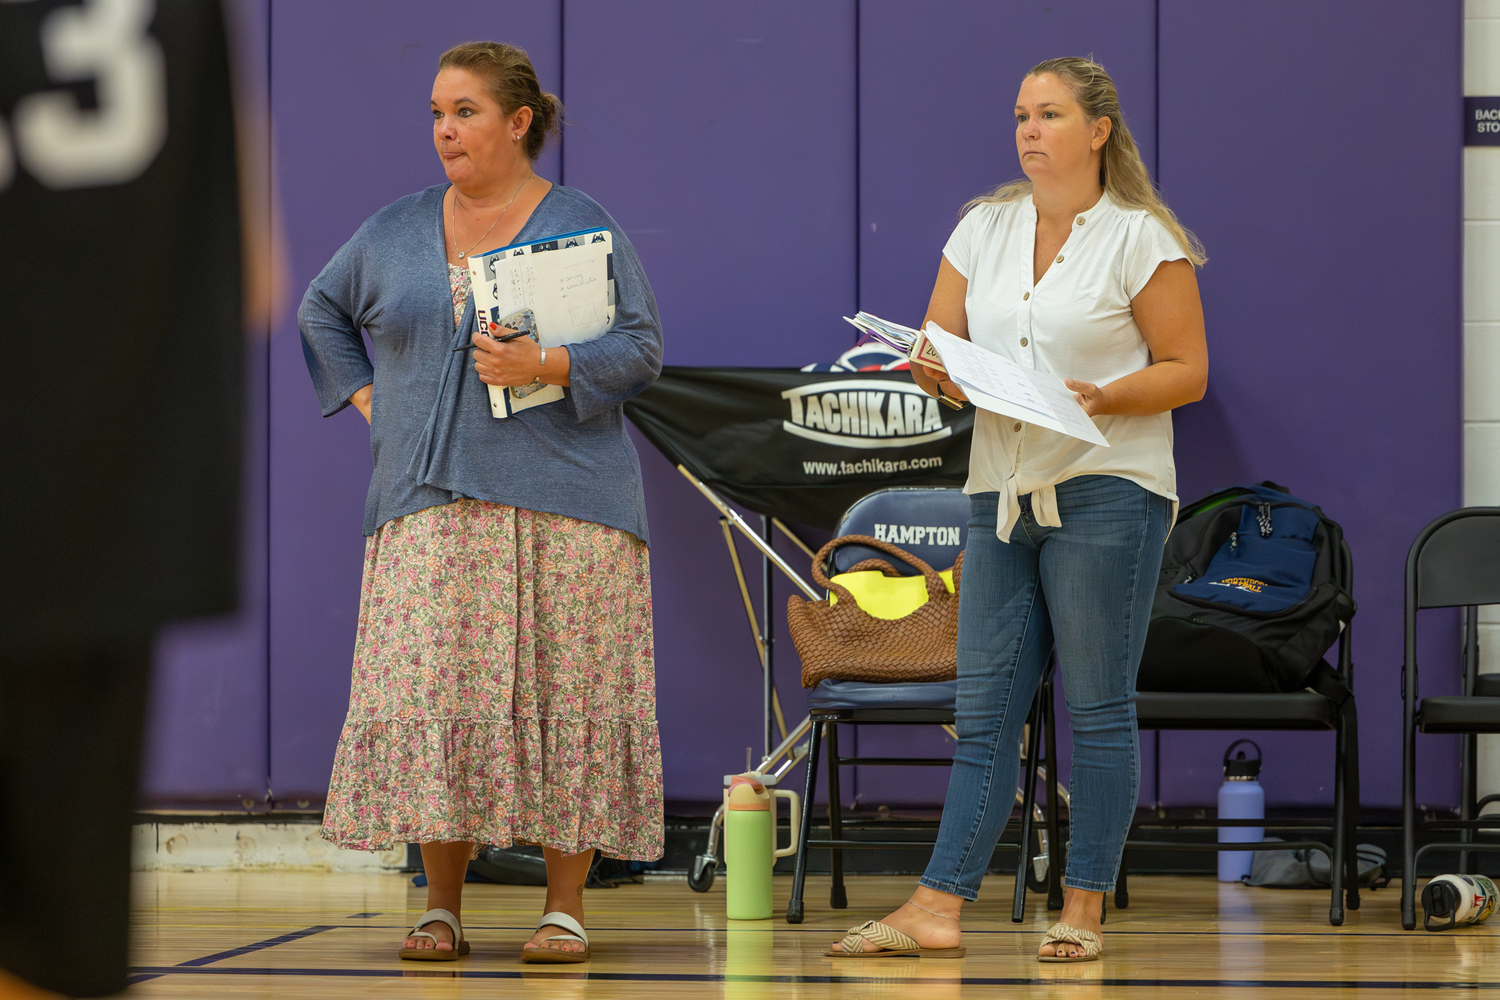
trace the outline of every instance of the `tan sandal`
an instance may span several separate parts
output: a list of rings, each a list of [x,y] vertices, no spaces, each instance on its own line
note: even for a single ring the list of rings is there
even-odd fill
[[[572,964],[585,962],[591,960],[591,948],[583,925],[563,911],[545,913],[538,925],[538,930],[547,926],[555,926],[570,933],[548,936],[538,947],[522,948],[521,961],[525,963]],[[572,951],[545,947],[546,941],[580,941],[584,946],[582,951]]]
[[[459,920],[452,912],[439,908],[427,911],[420,917],[406,937],[424,937],[434,941],[434,946],[430,948],[402,948],[397,952],[400,959],[423,961],[454,961],[469,954],[470,950],[469,942],[464,938]],[[420,929],[432,923],[444,923],[451,929],[454,938],[452,950],[442,951],[437,948],[438,939],[431,933]]]
[[[1056,952],[1058,944],[1065,943],[1076,945],[1084,949],[1083,956],[1038,955],[1038,961],[1048,963],[1071,963],[1096,961],[1102,956],[1102,941],[1097,933],[1059,922],[1049,929],[1041,946],[1052,944]]]
[[[923,948],[918,942],[892,927],[877,921],[868,921],[858,927],[851,929],[837,947],[824,952],[824,957],[847,958],[879,958],[920,957],[938,959],[955,959],[964,957],[967,950],[963,947],[939,949]],[[874,944],[878,951],[863,951],[864,940]]]

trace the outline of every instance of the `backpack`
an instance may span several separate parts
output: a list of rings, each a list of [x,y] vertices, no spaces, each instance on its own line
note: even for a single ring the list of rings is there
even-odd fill
[[[1184,507],[1167,541],[1137,685],[1144,691],[1276,693],[1315,688],[1341,704],[1350,696],[1347,687],[1322,658],[1355,614],[1356,604],[1341,584],[1337,570],[1344,557],[1342,529],[1315,507],[1268,481],[1256,486],[1232,487]]]

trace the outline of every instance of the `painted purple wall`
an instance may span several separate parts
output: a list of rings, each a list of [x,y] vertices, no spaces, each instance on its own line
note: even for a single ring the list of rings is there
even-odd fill
[[[897,0],[691,4],[661,0],[559,0],[486,4],[387,0],[265,1],[277,172],[294,299],[362,220],[397,197],[441,180],[423,104],[440,50],[466,38],[495,37],[524,46],[568,110],[567,140],[544,156],[538,172],[594,194],[636,242],[660,302],[670,364],[796,365],[830,359],[851,342],[838,316],[860,306],[908,323],[921,317],[941,247],[964,200],[1015,173],[1008,109],[1023,70],[1048,55],[1091,52],[1115,74],[1131,126],[1170,203],[1207,243],[1212,260],[1201,276],[1213,359],[1209,398],[1177,413],[1180,492],[1188,500],[1227,483],[1274,477],[1316,501],[1345,526],[1355,554],[1361,610],[1356,624],[1366,803],[1396,803],[1399,627],[1401,558],[1420,524],[1459,503],[1458,135],[1448,108],[1458,93],[1460,21],[1456,4],[1199,5],[1180,0],[914,4]],[[247,531],[251,595],[269,590],[269,605],[248,603],[239,620],[181,628],[163,640],[148,789],[156,800],[232,800],[270,785],[280,803],[322,798],[346,704],[363,542],[358,532],[370,465],[366,428],[353,411],[321,420],[289,312],[270,340],[264,401],[263,502]],[[759,671],[714,513],[661,457],[639,438],[652,529],[660,712],[669,800],[709,800],[751,744],[760,750]],[[1212,802],[1220,751],[1235,734],[1164,734],[1161,790],[1152,786],[1149,756],[1141,798],[1185,805]],[[1326,737],[1268,736],[1266,783],[1273,804],[1327,802]],[[923,773],[866,769],[854,790],[866,805],[940,802],[943,782]],[[1422,763],[1429,802],[1453,799],[1454,753],[1428,739]],[[862,748],[941,752],[937,733],[868,731]],[[776,655],[787,717],[804,713],[794,651],[783,642]],[[1422,142],[1396,141],[1390,122],[1423,122]],[[1452,638],[1432,633],[1428,663],[1453,652]],[[778,630],[788,587],[777,585]]]
[[[1160,11],[1160,184],[1176,212],[1203,238],[1211,259],[1200,275],[1212,354],[1209,396],[1176,415],[1180,492],[1188,500],[1227,484],[1271,478],[1316,503],[1343,526],[1356,563],[1355,666],[1362,745],[1362,801],[1371,806],[1400,804],[1400,680],[1403,558],[1417,531],[1434,516],[1460,505],[1460,123],[1458,117],[1461,24],[1459,3],[1303,3],[1287,0],[1228,5],[1162,0]],[[1310,734],[1269,738],[1263,779],[1273,802],[1322,804],[1330,799],[1332,736]],[[1212,802],[1222,751],[1234,734],[1163,734],[1163,802],[1170,805]],[[1436,805],[1457,802],[1457,755],[1451,740],[1422,738],[1423,800]],[[1456,630],[1428,629],[1423,680],[1426,694],[1455,686],[1455,649]],[[1399,122],[1416,126],[1416,136],[1401,139]]]

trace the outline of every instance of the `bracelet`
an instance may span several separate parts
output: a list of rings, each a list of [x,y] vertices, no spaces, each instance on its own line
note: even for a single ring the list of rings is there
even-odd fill
[[[546,355],[546,351],[545,347],[540,347],[540,356],[539,365],[545,366]]]

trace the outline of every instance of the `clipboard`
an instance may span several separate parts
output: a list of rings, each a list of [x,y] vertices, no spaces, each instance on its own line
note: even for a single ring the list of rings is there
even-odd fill
[[[594,340],[613,326],[617,300],[613,263],[612,234],[605,226],[510,245],[469,259],[471,284],[479,332],[487,334],[510,316],[528,309],[535,318],[530,334],[543,348],[559,347]],[[527,409],[560,401],[566,397],[562,386],[537,384],[513,387],[487,386],[493,418],[506,418]]]

